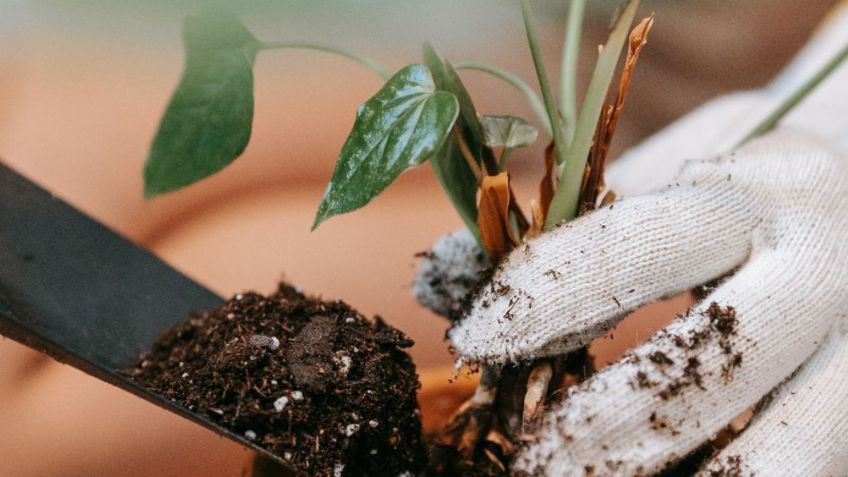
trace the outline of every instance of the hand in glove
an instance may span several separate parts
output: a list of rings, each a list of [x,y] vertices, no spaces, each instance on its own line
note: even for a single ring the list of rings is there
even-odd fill
[[[706,466],[705,475],[846,475],[848,471],[848,277],[848,159],[841,136],[848,132],[848,92],[839,91],[848,80],[846,68],[829,80],[776,131],[734,152],[714,155],[739,139],[789,91],[832,54],[828,47],[846,44],[846,15],[823,33],[769,90],[726,98],[699,110],[635,150],[609,173],[612,190],[632,195],[537,238],[507,256],[494,275],[500,289],[481,292],[467,317],[450,332],[450,340],[464,357],[498,363],[561,354],[589,343],[638,306],[728,275],[709,296],[646,343],[579,386],[550,411],[536,439],[517,459],[515,469],[542,475],[652,475],[710,439],[742,411],[771,396],[750,427]],[[655,186],[687,158],[708,158],[688,162],[668,186],[645,194],[638,186]]]

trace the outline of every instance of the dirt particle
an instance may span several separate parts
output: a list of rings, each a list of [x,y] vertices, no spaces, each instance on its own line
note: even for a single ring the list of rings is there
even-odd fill
[[[687,359],[687,363],[684,369],[684,376],[687,378],[699,388],[703,390],[704,388],[702,384],[702,376],[699,370],[700,365],[700,361],[697,357],[691,356]]]
[[[639,388],[650,388],[655,384],[650,381],[647,375],[644,371],[637,371],[636,375],[636,381]]]
[[[716,466],[712,466],[708,471],[709,477],[743,477],[742,468],[742,461],[740,455],[730,455],[725,458]]]
[[[715,302],[712,302],[706,312],[712,326],[720,333],[725,336],[735,334],[737,324],[736,313],[734,307],[722,307]]]
[[[740,366],[742,362],[742,352],[734,352],[731,356],[726,363],[722,365],[722,372],[721,374],[725,381],[726,382],[733,380],[734,370]]]
[[[511,291],[511,287],[499,281],[495,281],[497,282],[492,282],[491,287],[492,293],[499,297],[502,297],[506,295]]]
[[[648,355],[649,360],[654,363],[660,366],[669,366],[674,364],[674,361],[670,358],[662,351],[655,351]]]
[[[413,256],[416,258],[420,258],[430,260],[432,260],[435,256],[434,252],[431,250],[425,250],[427,251],[422,251],[416,252]]]

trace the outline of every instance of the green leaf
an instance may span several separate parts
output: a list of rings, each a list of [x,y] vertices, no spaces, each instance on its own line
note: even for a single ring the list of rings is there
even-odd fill
[[[183,29],[186,57],[183,75],[160,123],[144,168],[145,196],[151,197],[179,189],[220,171],[242,153],[250,138],[253,115],[253,64],[256,52],[256,40],[244,26],[231,14],[209,12],[204,14],[187,18]]]
[[[357,209],[365,205],[380,193],[404,171],[421,164],[435,154],[445,141],[457,118],[459,107],[455,95],[442,91],[437,91],[433,78],[426,66],[415,64],[400,70],[381,88],[379,92],[360,107],[352,130],[343,146],[332,177],[318,210],[312,230],[332,216]]]
[[[754,138],[762,135],[774,128],[780,120],[811,93],[819,84],[830,76],[848,57],[848,44],[845,44],[839,52],[838,52],[810,78],[802,84],[779,104],[776,109],[769,114],[760,124],[737,143],[734,149],[738,148]]]
[[[460,129],[465,142],[474,157],[479,163],[482,154],[483,134],[476,110],[470,97],[459,76],[451,64],[440,55],[429,43],[424,43],[423,48],[424,62],[431,71],[438,89],[452,93],[457,98],[460,109]]]
[[[509,148],[524,147],[533,143],[538,138],[538,130],[531,124],[522,118],[511,116],[482,116],[481,123],[483,129],[485,144],[490,147],[505,147]]]
[[[555,146],[555,151],[558,163],[562,163],[564,158],[565,150],[569,147],[570,141],[567,141],[563,134],[564,130],[562,120],[560,113],[557,109],[547,76],[546,70],[544,62],[534,26],[531,20],[530,4],[530,0],[521,0],[522,15],[525,27],[526,35],[542,95],[547,113],[549,123]]]
[[[606,43],[598,58],[581,108],[571,144],[565,156],[563,169],[560,175],[560,179],[546,218],[545,230],[549,230],[563,222],[574,218],[577,214],[579,197],[586,163],[592,144],[595,131],[620,54],[628,37],[629,29],[639,5],[639,0],[629,0],[624,9],[617,19]]]
[[[560,79],[560,107],[562,111],[566,128],[570,131],[574,130],[578,118],[577,113],[577,104],[576,85],[582,26],[587,0],[570,0],[567,23],[564,40]]]
[[[447,140],[437,153],[429,162],[438,180],[461,219],[476,238],[480,241],[479,229],[477,223],[477,181],[473,173],[464,159],[457,143],[453,140]]]

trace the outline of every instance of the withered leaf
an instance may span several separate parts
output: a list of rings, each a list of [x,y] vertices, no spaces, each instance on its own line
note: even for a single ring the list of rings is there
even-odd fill
[[[654,15],[645,18],[636,25],[630,33],[628,39],[628,51],[620,77],[618,89],[615,100],[612,104],[605,105],[599,118],[595,133],[594,142],[589,155],[580,194],[579,211],[581,215],[594,207],[600,194],[605,188],[604,178],[606,162],[609,151],[631,82],[633,72],[641,51],[647,42],[647,36],[654,23]]]
[[[607,137],[604,145],[604,149],[608,150],[611,139],[615,132],[616,126],[623,107],[632,77],[633,72],[641,51],[643,47],[647,44],[648,35],[654,23],[655,18],[653,14],[643,19],[634,27],[629,36],[628,51],[620,77],[618,90],[613,111],[607,125]]]
[[[508,172],[503,172],[493,176],[484,176],[480,188],[480,200],[478,210],[478,224],[484,246],[495,261],[511,249],[513,245],[518,244],[518,238],[514,237],[509,222],[510,193]]]
[[[556,186],[555,181],[556,174],[555,169],[556,160],[555,155],[555,145],[552,140],[546,148],[544,156],[545,166],[545,173],[539,185],[539,200],[531,202],[532,224],[528,232],[528,237],[534,237],[538,235],[542,232],[550,204],[553,198]]]

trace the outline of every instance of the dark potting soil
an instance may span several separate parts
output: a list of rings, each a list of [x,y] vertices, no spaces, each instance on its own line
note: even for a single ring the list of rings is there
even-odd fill
[[[419,386],[415,367],[405,350],[413,342],[377,317],[370,321],[341,301],[328,302],[307,296],[282,283],[277,292],[267,297],[253,293],[238,294],[219,309],[199,313],[165,333],[127,374],[139,383],[243,435],[292,464],[300,476],[396,476],[408,471],[415,475],[425,462],[416,392]]]
[[[430,461],[425,473],[426,477],[509,477],[510,473],[505,465],[500,463],[502,455],[493,455],[501,450],[489,442],[484,442],[481,451],[473,456],[464,456],[453,447],[436,443],[429,447]]]

